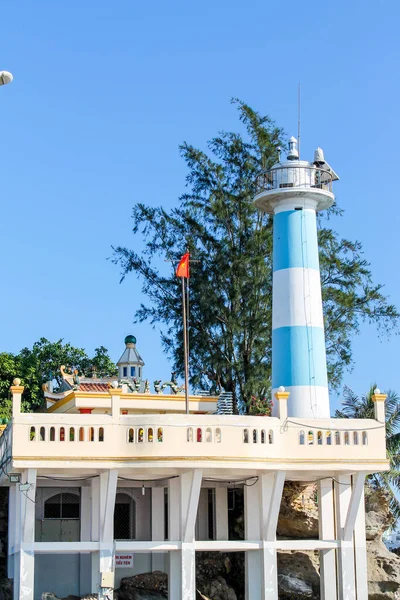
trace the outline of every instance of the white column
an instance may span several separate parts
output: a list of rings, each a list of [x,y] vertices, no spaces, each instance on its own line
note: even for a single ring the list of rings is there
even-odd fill
[[[28,469],[22,473],[21,482],[17,487],[17,492],[19,508],[19,512],[16,516],[19,521],[17,544],[20,546],[18,554],[15,558],[14,565],[14,594],[14,600],[34,600],[34,551],[33,547],[35,539],[35,508],[36,486],[36,469]]]
[[[104,572],[110,572],[114,570],[114,514],[116,494],[118,478],[118,470],[110,470],[100,474],[100,544],[99,568],[100,574]],[[108,588],[100,588],[99,596],[99,600],[108,600],[110,595]]]
[[[356,576],[356,580],[357,600],[368,600],[368,587],[367,564],[366,539],[365,520],[365,509],[364,486],[364,481],[358,510],[355,523],[354,536]]]
[[[229,538],[228,515],[228,489],[223,487],[215,487],[215,516],[216,536],[216,540],[221,541],[227,541]]]
[[[245,539],[250,541],[261,540],[260,521],[260,482],[258,481],[254,486],[244,486],[244,506],[245,528]],[[262,579],[261,566],[261,556],[259,550],[253,550],[245,552],[245,596],[246,600],[261,600]]]
[[[331,478],[319,480],[318,487],[319,530],[319,540],[332,540],[336,539],[335,530],[334,497],[333,488],[333,482]],[[327,550],[320,550],[319,554],[320,558],[320,586],[321,600],[337,600],[336,569],[336,553],[335,549],[329,549]]]
[[[168,480],[168,535],[170,541],[177,541],[181,540],[180,505],[180,477]],[[175,551],[169,551],[168,594],[169,600],[180,600],[181,596],[181,568],[179,552]]]
[[[172,551],[169,554],[169,600],[195,600],[196,596],[195,565],[195,526],[202,479],[202,472],[199,468],[183,474],[178,478],[169,480],[168,514],[169,522],[169,540],[174,541],[181,541],[181,552]]]
[[[202,478],[202,472],[199,468],[195,470],[182,474],[180,478],[181,482],[181,522],[182,540],[181,563],[182,580],[181,582],[182,600],[196,600],[196,594],[195,552],[195,528]]]
[[[14,548],[16,541],[16,529],[17,501],[16,486],[12,484],[9,489],[8,512],[8,546],[7,569],[7,578],[14,578]]]
[[[271,547],[271,543],[276,541],[276,531],[285,477],[285,471],[280,471],[273,473],[265,473],[261,474],[259,482],[260,486],[260,491],[261,513],[260,517],[262,548],[261,556],[262,562],[261,567],[262,581],[261,596],[262,600],[273,599],[278,599],[277,553],[275,548]]]
[[[99,535],[100,513],[100,485],[99,478],[98,477],[91,479],[91,485],[90,496],[91,500],[90,523],[91,535],[90,537],[91,541],[99,541],[100,539]],[[98,593],[99,577],[100,579],[99,570],[99,552],[91,552],[91,591],[94,595]]]
[[[352,494],[351,479],[351,475],[337,475],[337,481],[334,485],[335,489],[336,511],[337,537],[340,542],[337,554],[338,555],[337,566],[339,593],[340,600],[356,600],[355,581],[354,548],[353,539],[344,540],[344,532]]]
[[[163,541],[165,533],[164,530],[164,487],[153,487],[151,490],[151,503],[152,525],[151,529],[152,533],[152,541]],[[152,552],[152,571],[164,571],[164,553],[158,553]]]

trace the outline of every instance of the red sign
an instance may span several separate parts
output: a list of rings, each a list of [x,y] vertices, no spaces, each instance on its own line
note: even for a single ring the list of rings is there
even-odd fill
[[[126,568],[133,567],[133,554],[116,554],[115,557],[115,564],[116,568]]]

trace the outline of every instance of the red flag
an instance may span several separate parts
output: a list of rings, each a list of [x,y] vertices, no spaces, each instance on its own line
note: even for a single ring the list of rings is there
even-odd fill
[[[190,256],[189,252],[188,252],[183,255],[183,256],[180,261],[176,270],[176,276],[180,277],[189,278],[189,256]]]

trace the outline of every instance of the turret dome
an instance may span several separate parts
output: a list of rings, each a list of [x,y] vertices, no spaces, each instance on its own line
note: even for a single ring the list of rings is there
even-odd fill
[[[125,344],[129,344],[128,343],[132,344],[136,344],[136,337],[133,335],[127,335],[124,340]]]

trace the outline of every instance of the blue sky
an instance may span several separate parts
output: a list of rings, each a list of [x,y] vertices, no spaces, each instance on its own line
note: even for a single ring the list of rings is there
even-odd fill
[[[0,41],[0,68],[14,72],[14,83],[0,89],[1,141],[0,152],[2,222],[0,240],[1,313],[0,350],[15,352],[44,336],[52,340],[62,337],[89,352],[104,344],[116,361],[122,351],[124,335],[135,333],[149,379],[168,377],[170,368],[161,351],[158,333],[145,324],[133,325],[133,314],[142,299],[138,282],[132,277],[120,285],[118,268],[108,261],[112,245],[138,245],[131,232],[131,207],[138,201],[172,208],[185,188],[185,168],[177,147],[185,140],[202,148],[220,129],[237,130],[238,120],[229,98],[239,97],[258,110],[271,116],[290,134],[297,132],[297,83],[302,85],[302,157],[310,157],[317,144],[324,149],[327,160],[342,178],[336,187],[337,201],[346,214],[334,224],[341,235],[361,240],[376,281],[383,282],[392,302],[400,307],[400,282],[396,265],[400,250],[397,183],[400,122],[398,117],[400,45],[398,39],[399,4],[390,0],[381,5],[370,2],[299,3],[290,0],[282,4],[259,1],[147,2],[90,0],[63,2],[22,0],[2,3],[2,31]],[[375,379],[382,388],[400,389],[398,374],[399,336],[380,340],[373,327],[364,327],[354,342],[355,370],[345,375],[345,382],[361,393]]]

